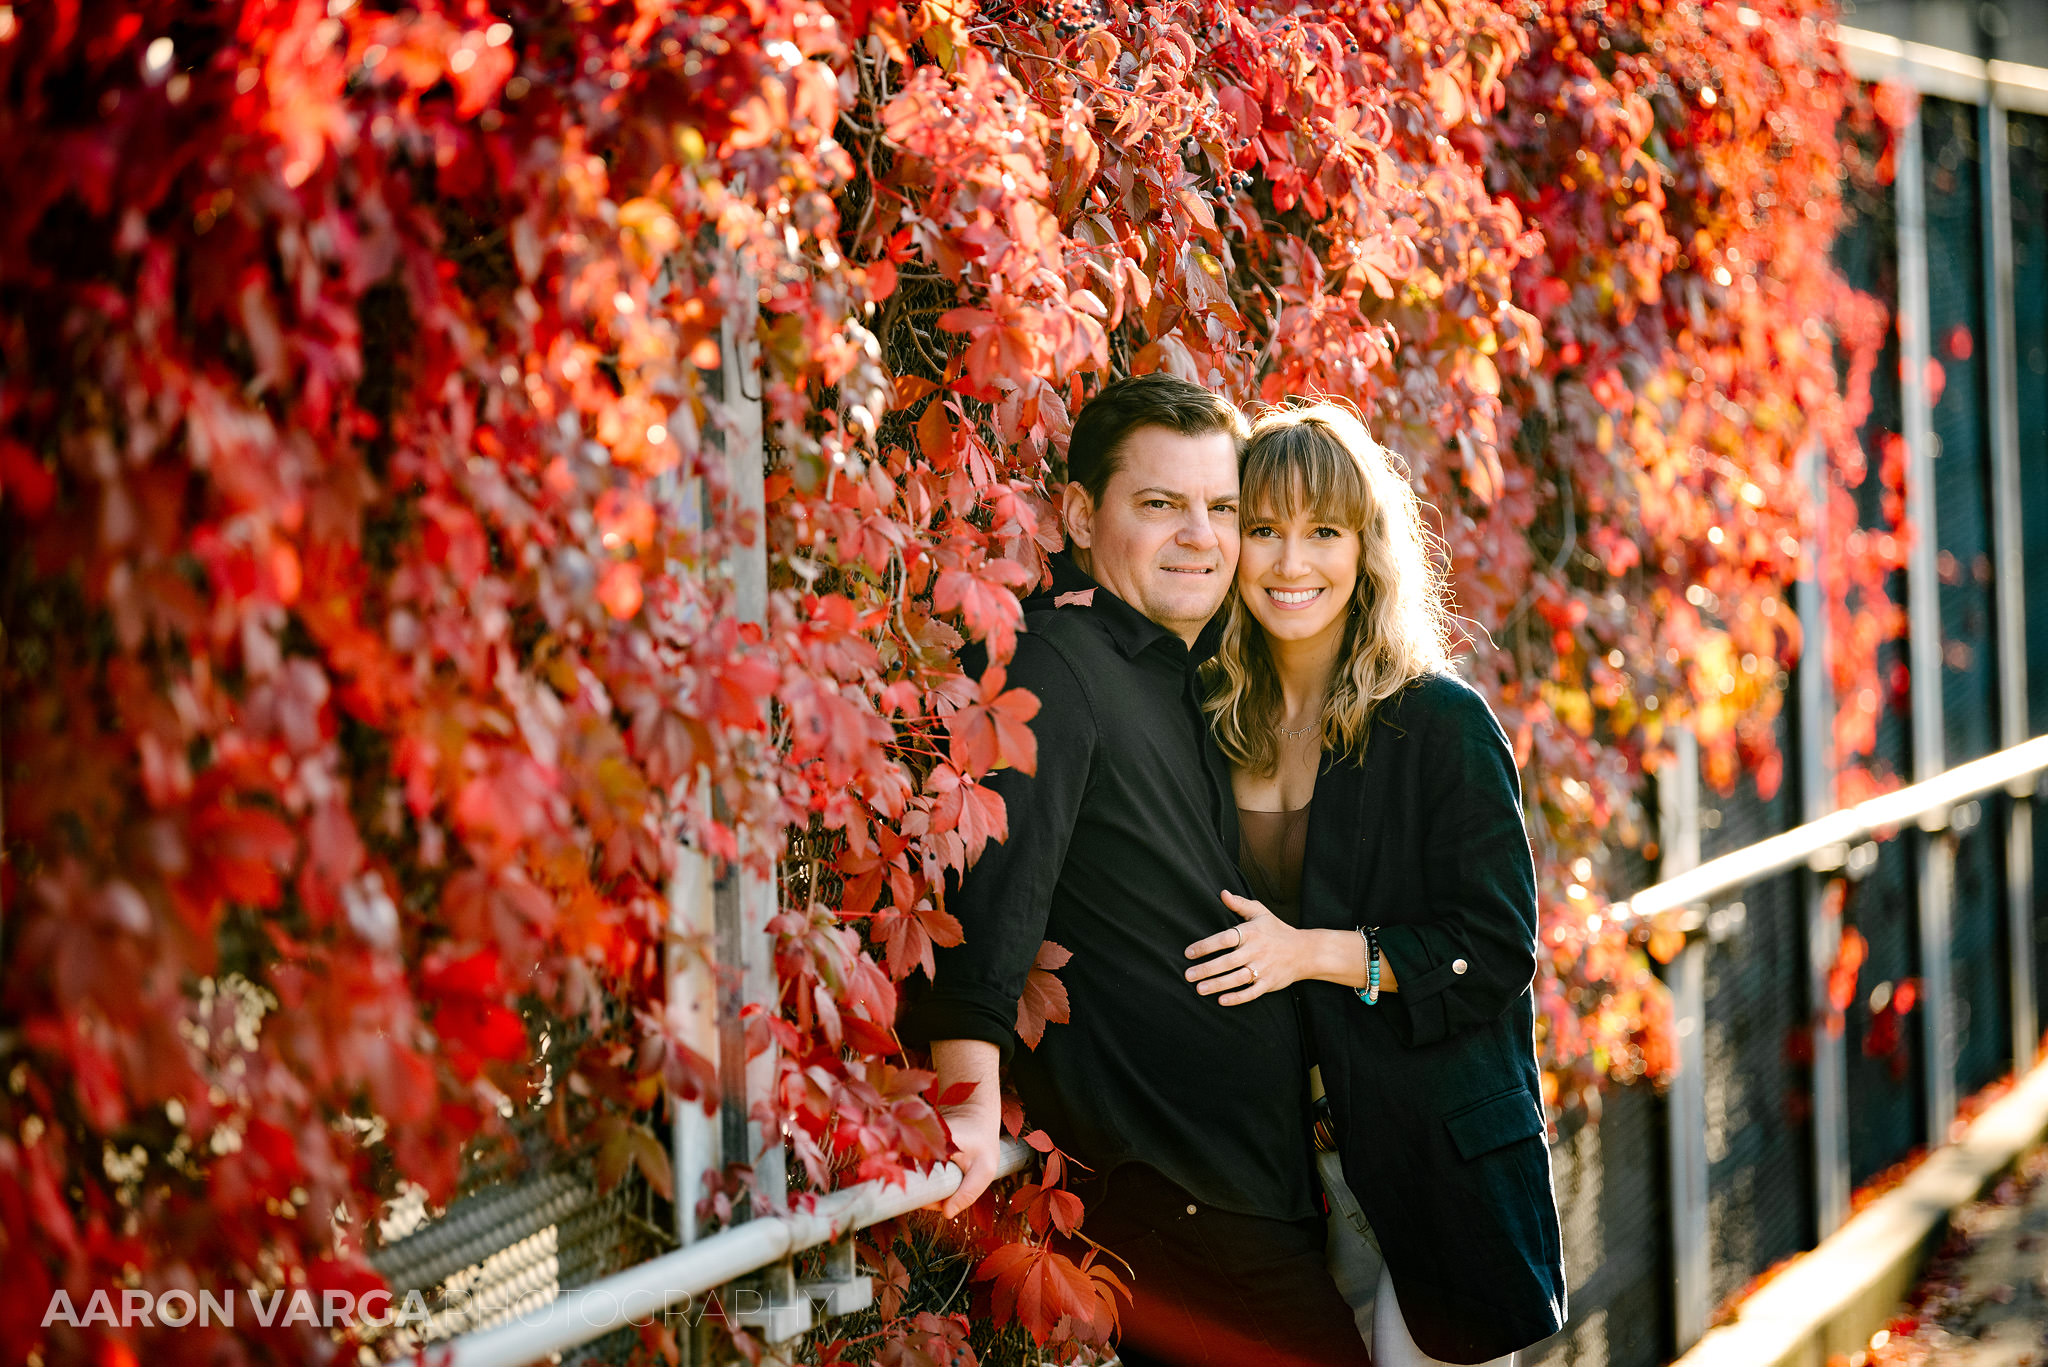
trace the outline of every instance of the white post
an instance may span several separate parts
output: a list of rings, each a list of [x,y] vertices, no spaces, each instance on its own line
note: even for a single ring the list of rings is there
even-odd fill
[[[2022,502],[2017,405],[2016,339],[2008,110],[1994,91],[1984,108],[1982,137],[1988,261],[1987,299],[1989,387],[1993,469],[1993,543],[1995,555],[2001,746],[2007,749],[2026,740],[2029,732]],[[2016,1074],[2025,1072],[2033,1063],[2038,1031],[2032,935],[2032,785],[2012,795],[2005,834],[2008,939],[2013,1063]]]
[[[1916,105],[1895,141],[1902,415],[1908,457],[1906,507],[1913,538],[1907,573],[1914,779],[1926,780],[1941,772],[1944,762],[1941,689],[1943,660],[1938,589],[1933,463],[1935,458],[1932,407],[1926,377],[1932,355],[1927,248],[1923,125]],[[1917,897],[1926,1083],[1925,1102],[1928,1144],[1943,1144],[1956,1109],[1954,1012],[1950,951],[1954,848],[1943,812],[1923,819]]]
[[[770,1096],[777,1062],[772,1047],[748,1060],[741,1012],[752,1003],[774,1012],[778,996],[767,927],[776,910],[777,891],[772,877],[750,872],[741,863],[720,871],[714,895],[721,979],[721,1100],[722,1146],[727,1159],[753,1163],[757,1190],[776,1211],[786,1206],[786,1171],[780,1134],[766,1134],[751,1115],[752,1103]],[[722,378],[727,422],[723,432],[729,492],[741,521],[751,525],[751,542],[733,548],[728,561],[734,614],[743,622],[765,624],[768,585],[764,491],[765,457],[754,290],[752,275],[742,270],[738,275],[740,298],[721,327]],[[769,854],[780,860],[780,841]]]
[[[1816,1234],[1823,1239],[1840,1227],[1849,1216],[1850,1186],[1845,1039],[1841,1029],[1832,1027],[1828,988],[1829,973],[1841,948],[1842,920],[1826,893],[1826,878],[1810,868],[1800,873],[1800,888],[1806,912],[1812,1052],[1812,1088]],[[1833,736],[1835,708],[1828,663],[1828,623],[1818,567],[1829,500],[1826,465],[1818,446],[1809,446],[1802,455],[1816,526],[1808,547],[1808,572],[1794,588],[1802,638],[1797,684],[1802,823],[1817,820],[1834,810]]]
[[[753,849],[742,831],[738,861],[721,869],[712,888],[720,975],[720,1149],[727,1158],[752,1164],[754,1197],[777,1217],[788,1209],[786,1154],[781,1133],[765,1128],[753,1112],[756,1104],[772,1100],[779,1058],[772,1040],[750,1058],[745,1025],[748,1008],[774,1013],[780,1002],[768,924],[777,912],[778,892],[774,871],[786,848],[778,833],[770,850]],[[740,621],[766,625],[768,586],[765,502],[765,454],[755,286],[752,274],[743,268],[736,275],[739,296],[721,324],[725,467],[730,499],[751,540],[731,548],[728,560],[734,614]],[[742,1314],[739,1320],[771,1344],[787,1341],[812,1326],[812,1303],[798,1292],[792,1260],[786,1258],[759,1271],[760,1307]],[[748,865],[748,855],[768,854],[770,873],[758,873]],[[752,1203],[742,1203],[733,1211],[736,1224],[752,1217]]]
[[[716,862],[699,847],[683,845],[667,887],[669,922],[664,955],[669,1023],[685,1044],[717,1068],[722,1048],[716,968]],[[702,1101],[669,1097],[674,1231],[678,1246],[693,1246],[699,1236],[695,1207],[704,1193],[706,1175],[723,1167],[715,1094],[709,1110]],[[663,518],[701,533],[709,514],[702,478],[671,470],[656,483]],[[706,376],[723,397],[729,394],[731,382],[724,366]],[[670,571],[678,575],[693,572],[679,562],[670,562]],[[692,1352],[691,1335],[682,1335],[686,1361]],[[681,431],[685,424],[671,420],[670,431]]]
[[[1706,1133],[1705,986],[1707,943],[1692,937],[1673,962],[1668,981],[1672,996],[1679,1067],[1668,1090],[1668,1161],[1674,1277],[1674,1315],[1678,1352],[1682,1354],[1704,1334],[1711,1311]],[[1667,879],[1700,863],[1699,758],[1697,739],[1689,728],[1674,733],[1673,760],[1659,774],[1660,879]]]
[[[667,952],[670,1020],[689,1046],[714,1063],[719,1059],[721,1044],[717,1013],[718,997],[711,958],[715,936],[714,862],[696,849],[684,848],[669,886],[670,936]],[[704,1174],[721,1166],[717,1123],[700,1102],[671,1098],[675,1235],[680,1246],[692,1245],[699,1237],[694,1208],[703,1191]]]

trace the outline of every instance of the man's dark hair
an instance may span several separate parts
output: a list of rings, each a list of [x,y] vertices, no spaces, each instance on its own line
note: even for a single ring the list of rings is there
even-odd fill
[[[1066,459],[1068,480],[1080,483],[1094,505],[1100,507],[1108,484],[1120,466],[1121,449],[1127,437],[1140,427],[1159,426],[1189,437],[1227,431],[1241,448],[1249,433],[1245,419],[1231,400],[1195,384],[1161,371],[1118,379],[1105,386],[1084,406],[1072,429]]]

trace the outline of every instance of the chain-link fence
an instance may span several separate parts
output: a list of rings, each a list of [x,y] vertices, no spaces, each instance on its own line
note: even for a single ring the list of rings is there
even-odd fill
[[[1999,747],[1999,695],[1995,626],[1982,141],[1983,108],[1930,98],[1921,107],[1927,178],[1927,244],[1930,338],[1934,360],[1928,376],[1936,442],[1935,501],[1942,658],[1943,738],[1947,764],[1978,758]],[[2010,1062],[2010,1018],[2000,840],[1980,822],[1956,839],[1951,949],[1957,1084],[1966,1093],[1998,1078]],[[1965,816],[1983,816],[1982,806],[1965,809]]]
[[[1533,1367],[1654,1367],[1668,1359],[1672,1334],[1670,1289],[1672,1278],[1668,1195],[1664,1159],[1666,1141],[1663,1106],[1651,1087],[1637,1085],[1609,1092],[1596,1123],[1573,1116],[1552,1152],[1570,1295],[1571,1320],[1560,1334],[1522,1356]]]
[[[1813,1245],[1815,1213],[1810,1116],[1812,1044],[1800,875],[1792,872],[1751,884],[1736,900],[1712,909],[1707,920],[1708,949],[1705,1006],[1706,1104],[1711,1300],[1718,1305],[1781,1259]],[[1701,858],[1710,860],[1798,825],[1794,782],[1781,783],[1770,795],[1759,792],[1754,774],[1745,773],[1727,796],[1701,792]],[[1781,753],[1790,746],[1789,728],[1780,722],[1776,737]]]
[[[1896,1162],[1924,1140],[1923,1053],[1918,1023],[1898,1008],[1912,998],[1897,989],[1919,977],[1915,892],[1917,868],[1910,842],[1892,841],[1876,847],[1874,861],[1847,887],[1842,912],[1845,926],[1862,934],[1868,950],[1856,995],[1844,1014],[1850,1182],[1860,1185]],[[1872,463],[1855,495],[1859,529],[1868,537],[1901,532],[1886,514],[1881,456],[1904,428],[1900,384],[1898,234],[1895,197],[1890,186],[1853,180],[1846,188],[1848,224],[1836,241],[1836,260],[1852,284],[1881,301],[1894,319],[1871,379],[1871,406],[1861,442]],[[1905,642],[1901,637],[1880,646],[1870,699],[1842,698],[1843,706],[1868,706],[1878,711],[1875,746],[1867,762],[1875,774],[1900,778],[1911,775],[1910,695]],[[1886,589],[1893,602],[1905,602],[1904,575],[1893,575]]]
[[[506,1139],[482,1143],[470,1153],[456,1194],[442,1209],[430,1209],[415,1189],[403,1194],[380,1223],[368,1259],[400,1298],[412,1290],[421,1293],[431,1319],[424,1325],[406,1324],[385,1335],[374,1347],[388,1361],[463,1333],[506,1323],[551,1301],[562,1289],[587,1285],[672,1247],[670,1207],[632,1170],[607,1185],[598,1176],[596,1146],[589,1137],[583,1103],[555,1086],[589,1036],[587,1024],[534,1015],[528,1023],[536,1039],[535,1093],[530,1103],[509,1111]],[[629,1331],[587,1344],[570,1362],[623,1362],[633,1337]]]
[[[1935,436],[1934,497],[1943,667],[1941,681],[1944,757],[1950,765],[1974,759],[1998,749],[1999,716],[1990,507],[1990,412],[1988,400],[1984,228],[1978,107],[1930,98],[1921,106],[1926,171],[1928,306],[1933,363],[1927,376]]]

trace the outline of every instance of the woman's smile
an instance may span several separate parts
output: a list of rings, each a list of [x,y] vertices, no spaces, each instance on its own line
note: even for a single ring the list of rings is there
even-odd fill
[[[1284,609],[1291,610],[1298,609],[1314,602],[1327,591],[1323,586],[1313,588],[1287,589],[1268,588],[1266,592],[1276,605]]]

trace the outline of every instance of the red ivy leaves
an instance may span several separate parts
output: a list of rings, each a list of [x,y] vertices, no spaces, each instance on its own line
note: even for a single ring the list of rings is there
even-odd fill
[[[486,1062],[518,1059],[529,1049],[525,1023],[504,1004],[505,988],[496,950],[482,948],[456,960],[431,960],[422,971],[422,986],[440,1002],[430,1021],[441,1041],[450,1064],[460,1076],[475,1078]]]
[[[1118,1322],[1117,1295],[1129,1296],[1126,1287],[1109,1266],[1097,1262],[1097,1251],[1091,1248],[1078,1263],[1044,1244],[1014,1243],[998,1247],[975,1268],[974,1279],[990,1281],[995,1315],[1000,1323],[1014,1319],[1042,1346],[1058,1331],[1076,1341],[1100,1345],[1113,1338]]]
[[[1071,1019],[1069,1001],[1064,985],[1054,974],[1072,958],[1071,951],[1048,940],[1041,944],[1017,1008],[1016,1031],[1029,1048],[1037,1048],[1048,1023],[1065,1023]],[[1055,1173],[1048,1181],[1057,1181]]]
[[[1034,763],[1034,702],[1003,679],[1025,589],[1059,540],[1045,482],[1085,396],[1110,368],[1172,370],[1250,400],[1317,390],[1356,400],[1440,510],[1462,606],[1492,637],[1473,671],[1518,741],[1544,873],[1546,1061],[1553,1093],[1667,1067],[1667,1007],[1630,942],[1593,924],[1603,841],[1630,839],[1637,783],[1675,717],[1697,721],[1717,776],[1767,764],[1777,673],[1798,648],[1784,593],[1809,529],[1827,544],[1843,749],[1875,734],[1877,641],[1898,625],[1881,586],[1904,541],[1854,533],[1855,425],[1881,319],[1822,266],[1839,213],[1837,124],[1853,93],[1817,4],[1683,7],[1604,16],[1478,0],[1301,12],[1176,0],[1063,35],[1040,8],[955,5],[354,6],[71,2],[18,9],[0,67],[0,539],[6,566],[7,1016],[21,1023],[23,1086],[6,1092],[0,1162],[0,1208],[39,1212],[0,1256],[9,1289],[195,1276],[204,1286],[361,1260],[318,1210],[374,1218],[386,1170],[445,1194],[498,1099],[531,1081],[522,1009],[629,1005],[572,1079],[614,1117],[709,1090],[709,1065],[669,1036],[660,966],[668,853],[682,843],[764,864],[793,824],[840,842],[793,889],[775,929],[781,1007],[749,1036],[781,1054],[774,1098],[813,1177],[894,1175],[944,1153],[922,1072],[894,1064],[895,985],[959,936],[944,883],[1007,827],[985,773]],[[1015,1253],[987,1280],[1039,1337],[1106,1333],[1104,1269]],[[49,1361],[213,1355],[208,1334],[56,1339],[9,1318]],[[728,475],[757,417],[776,457],[759,514]],[[738,622],[727,564],[765,550],[771,589],[758,621]],[[186,1139],[190,1168],[157,1163],[131,1191],[99,1157]],[[1792,453],[1818,444],[1833,475],[1824,518],[1803,508]],[[1047,1177],[1003,1228],[1023,1239],[1072,1213]],[[886,1352],[953,1353],[953,1320],[899,1322]],[[1019,1031],[1065,1017],[1053,963],[1040,961]],[[319,1350],[290,1330],[221,1350],[287,1362]],[[620,1129],[608,1172],[656,1156]],[[738,344],[762,365],[729,388],[719,372]],[[956,657],[973,638],[995,663],[977,684]],[[384,1139],[332,1121],[375,1114]]]
[[[1040,704],[1035,696],[1021,689],[1005,689],[1006,671],[1000,665],[988,667],[979,685],[979,701],[957,709],[946,723],[952,739],[951,757],[966,773],[979,775],[1000,767],[1014,767],[1027,774],[1035,773],[1037,746],[1030,722],[1038,715]]]
[[[629,1168],[636,1168],[654,1189],[666,1197],[673,1195],[673,1175],[672,1160],[666,1147],[650,1130],[626,1116],[613,1114],[600,1119],[593,1136],[596,1143],[596,1175],[600,1191],[610,1191],[622,1180]]]
[[[883,1367],[973,1367],[978,1359],[967,1341],[972,1325],[967,1315],[957,1314],[943,1316],[929,1312],[921,1312],[911,1317],[899,1335],[888,1338],[874,1360]],[[842,1346],[836,1343],[825,1349],[821,1360],[826,1363],[839,1361],[834,1350]]]
[[[1061,1235],[1071,1235],[1081,1224],[1084,1212],[1080,1199],[1074,1193],[1053,1187],[1036,1184],[1024,1184],[1012,1195],[1012,1210],[1020,1210],[1033,1234],[1043,1237],[1056,1228]]]

